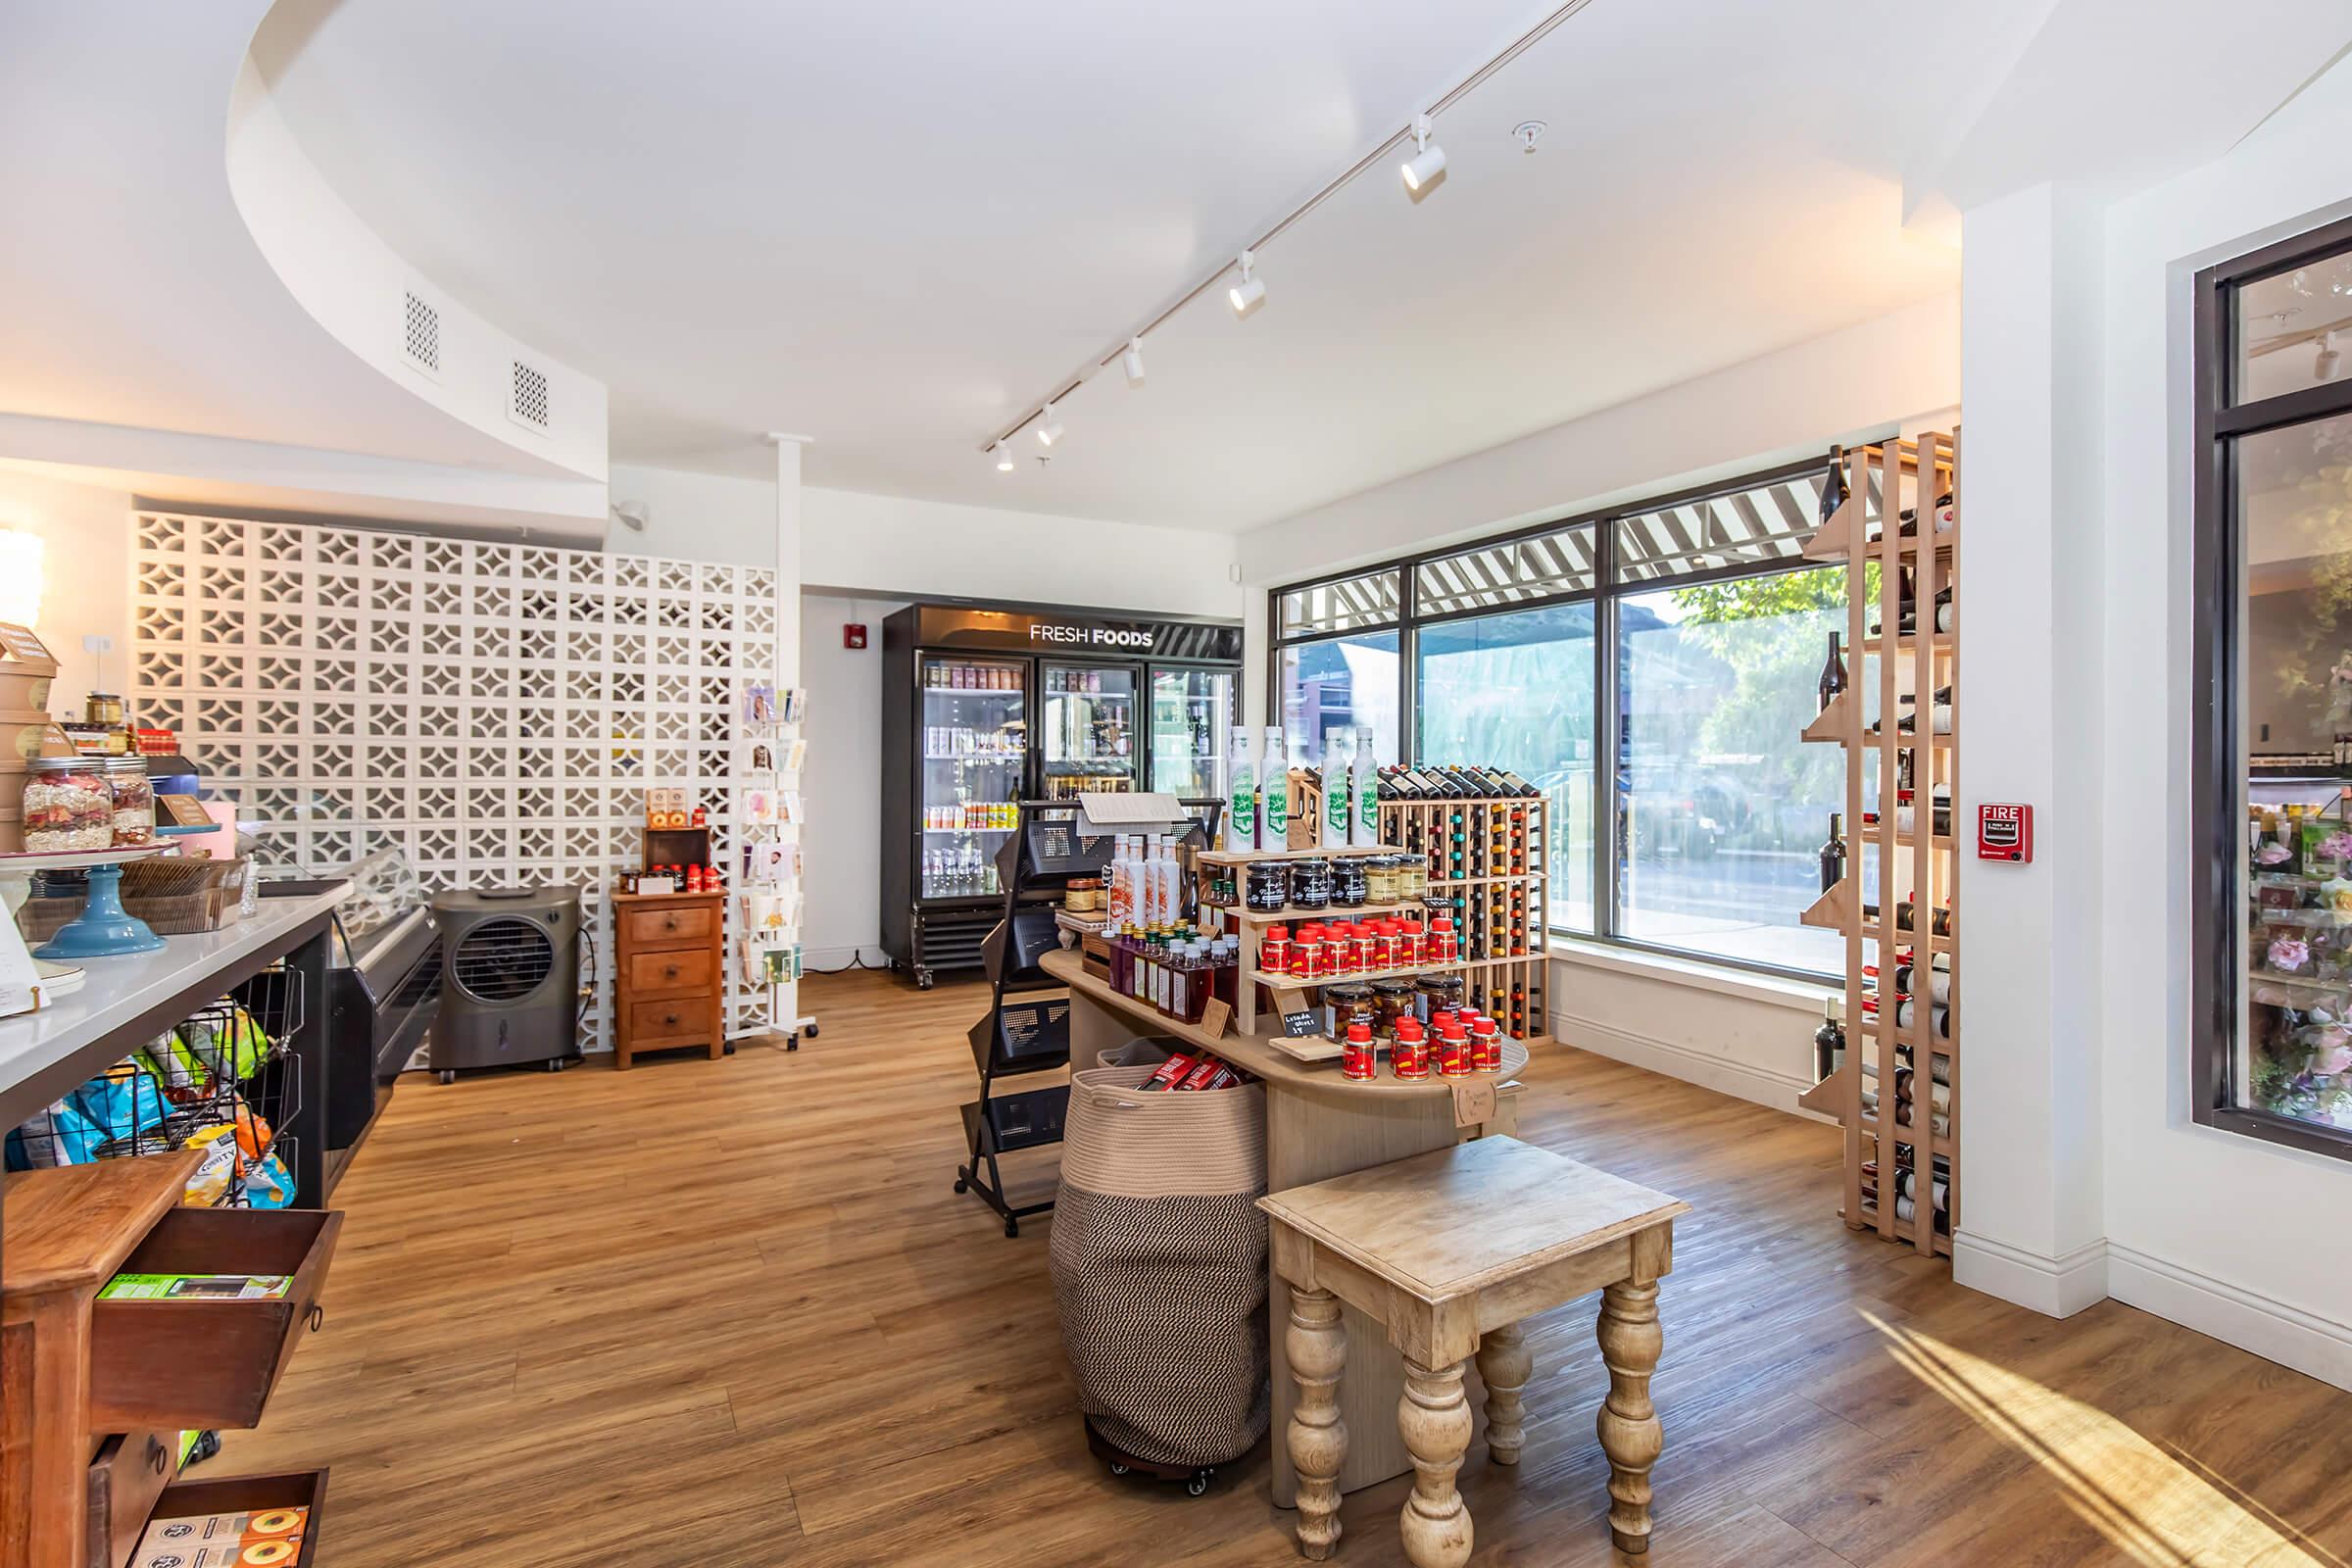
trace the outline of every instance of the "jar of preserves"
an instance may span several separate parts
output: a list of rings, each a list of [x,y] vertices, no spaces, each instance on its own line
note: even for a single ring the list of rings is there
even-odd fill
[[[125,713],[123,700],[120,695],[92,692],[85,696],[84,723],[113,730],[124,727]]]
[[[1257,968],[1261,974],[1278,976],[1289,973],[1291,960],[1292,943],[1290,933],[1286,925],[1277,923],[1266,928],[1260,937],[1257,959]]]
[[[1392,1071],[1396,1079],[1411,1081],[1424,1080],[1429,1077],[1429,1052],[1425,1030],[1420,1022],[1410,1017],[1399,1021],[1391,1045]]]
[[[1349,1080],[1364,1081],[1373,1079],[1377,1073],[1377,1049],[1370,1029],[1360,1023],[1351,1023],[1346,1033],[1342,1059],[1344,1077]]]
[[[1426,962],[1454,962],[1458,956],[1454,923],[1448,915],[1439,914],[1431,921],[1427,941],[1428,951]]]
[[[1319,923],[1309,922],[1298,927],[1292,943],[1288,968],[1289,976],[1296,981],[1308,981],[1316,978],[1316,969],[1323,938],[1323,928]]]
[[[1416,979],[1417,1012],[1425,1022],[1433,1020],[1441,1013],[1458,1010],[1463,999],[1463,979],[1458,974],[1425,974]]]
[[[1378,1038],[1393,1038],[1398,1022],[1415,1017],[1416,1002],[1414,989],[1411,982],[1392,979],[1371,982],[1370,989],[1375,1012],[1374,1033]]]
[[[1360,908],[1368,902],[1368,882],[1364,860],[1360,858],[1346,858],[1333,862],[1331,870],[1330,906],[1341,908]]]
[[[1368,857],[1359,862],[1365,871],[1367,899],[1372,905],[1387,906],[1398,903],[1400,875],[1398,858],[1392,856]]]
[[[1332,867],[1328,860],[1320,858],[1303,858],[1288,862],[1290,877],[1290,898],[1295,906],[1304,909],[1324,909],[1332,905]]]
[[[1344,1040],[1350,1025],[1360,1024],[1369,1032],[1377,1021],[1369,987],[1354,983],[1341,983],[1324,986],[1322,996],[1326,1032],[1333,1040]]]
[[[1419,856],[1407,856],[1399,858],[1399,867],[1398,902],[1410,903],[1426,898],[1429,888],[1429,865],[1427,859]]]
[[[138,847],[155,842],[155,803],[152,784],[143,756],[109,759],[104,766],[111,797],[112,843],[114,847]]]
[[[1327,928],[1335,945],[1334,974],[1344,979],[1361,975],[1364,966],[1361,940],[1357,925],[1350,922],[1334,922]]]
[[[22,797],[22,826],[24,851],[34,854],[107,850],[114,845],[113,795],[101,759],[74,757],[71,758],[34,758],[28,761]]]
[[[1501,1039],[1499,1027],[1494,1018],[1481,1015],[1471,1028],[1471,1063],[1473,1072],[1498,1072],[1501,1067]]]
[[[1468,1076],[1472,1070],[1470,1042],[1459,1018],[1450,1018],[1439,1032],[1435,1052],[1437,1072],[1442,1076],[1449,1078]]]
[[[1252,912],[1266,913],[1281,912],[1290,904],[1290,880],[1286,865],[1280,861],[1256,861],[1248,866],[1246,881],[1246,904]]]

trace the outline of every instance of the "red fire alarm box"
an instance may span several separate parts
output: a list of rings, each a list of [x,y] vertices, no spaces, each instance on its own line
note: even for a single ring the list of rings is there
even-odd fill
[[[1982,859],[2024,863],[2033,859],[2033,807],[2022,804],[1980,803],[1978,856]]]
[[[861,650],[867,647],[867,625],[860,623],[844,623],[844,648],[852,650]]]

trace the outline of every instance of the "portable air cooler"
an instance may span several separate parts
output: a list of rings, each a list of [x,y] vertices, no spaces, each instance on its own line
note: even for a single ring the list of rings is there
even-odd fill
[[[431,905],[441,941],[444,987],[440,1013],[430,1030],[428,1062],[446,1084],[462,1069],[542,1062],[557,1071],[577,1054],[579,897],[575,889],[518,888],[436,894]]]

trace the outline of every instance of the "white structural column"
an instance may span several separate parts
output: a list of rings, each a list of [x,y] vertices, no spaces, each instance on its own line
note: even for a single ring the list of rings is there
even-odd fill
[[[2107,1295],[2102,1181],[2101,949],[2121,911],[2098,907],[2102,827],[2102,599],[2108,567],[2102,545],[2098,208],[2061,187],[2043,184],[1986,204],[1965,215],[1959,596],[1965,632],[1958,676],[1963,744],[1956,807],[1962,949],[1957,1004],[1964,1022],[1958,1127],[1963,1177],[1954,1265],[1959,1282],[2053,1315],[2071,1315]],[[2035,809],[2035,861],[2023,866],[1972,858],[1977,806],[1984,801],[2029,803]]]
[[[810,436],[769,431],[766,438],[776,449],[775,529],[773,543],[777,627],[774,677],[780,703],[783,693],[802,684],[801,622],[803,529],[802,458]],[[774,1001],[773,1024],[781,1030],[796,1031],[807,1021],[800,1008],[797,983],[779,989]],[[787,759],[779,758],[778,788],[787,791],[802,791],[801,773],[780,770]],[[798,823],[779,828],[782,837],[806,851],[808,838]],[[806,934],[805,912],[799,929]],[[805,870],[800,885],[808,885]]]

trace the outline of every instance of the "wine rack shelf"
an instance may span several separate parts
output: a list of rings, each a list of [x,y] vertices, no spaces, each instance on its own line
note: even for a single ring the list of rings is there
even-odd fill
[[[1549,801],[1539,795],[1413,802],[1387,800],[1381,803],[1381,839],[1430,858],[1430,898],[1452,903],[1464,956],[1455,966],[1464,976],[1466,1002],[1502,1020],[1507,1033],[1533,1046],[1549,1040],[1548,853],[1550,843]]]
[[[1907,1025],[1891,1022],[1898,954],[1908,949],[1922,973],[1945,968],[1956,1004],[1959,963],[1955,839],[1896,830],[1898,781],[1909,778],[1914,810],[1933,810],[1939,790],[1958,802],[1957,681],[1961,618],[1955,594],[1948,631],[1882,638],[1877,628],[1899,624],[1903,599],[1930,614],[1939,592],[1954,583],[1962,534],[1957,431],[1844,450],[1834,457],[1844,498],[1804,550],[1807,558],[1845,565],[1847,682],[1801,732],[1801,740],[1844,747],[1844,820],[1851,825],[1843,876],[1799,916],[1804,925],[1840,931],[1845,938],[1842,1021],[1848,1043],[1841,1065],[1797,1099],[1804,1108],[1837,1117],[1845,1128],[1839,1212],[1845,1223],[1928,1253],[1948,1255],[1960,1206],[1960,1019],[1945,1013],[1948,1033],[1936,1032],[1937,1004],[1913,1006]],[[1865,710],[1897,714],[1906,690],[1930,710],[1926,735],[1869,725]],[[1935,733],[1933,695],[1954,687],[1953,733]],[[1882,915],[1889,902],[1949,916],[1888,920]],[[1886,1004],[1888,1017],[1865,1016],[1865,998]],[[1862,880],[1867,869],[1878,883],[1866,903]],[[1905,511],[1917,518],[1914,534],[1900,531]],[[1878,604],[1869,604],[1875,563]]]

